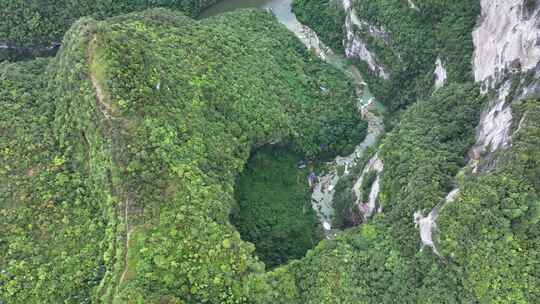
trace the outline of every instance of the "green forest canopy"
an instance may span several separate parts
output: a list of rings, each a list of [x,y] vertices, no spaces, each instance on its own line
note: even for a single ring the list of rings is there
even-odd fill
[[[12,135],[2,138],[2,184],[6,191],[3,195],[1,257],[1,299],[11,303],[105,301],[113,299],[158,299],[164,295],[191,302],[237,301],[246,297],[244,287],[251,274],[260,273],[263,266],[252,256],[253,246],[241,241],[238,233],[228,222],[228,214],[233,202],[234,179],[243,168],[251,148],[274,142],[286,143],[293,150],[308,157],[331,151],[337,153],[361,140],[359,129],[367,126],[359,120],[352,86],[344,75],[312,56],[290,32],[269,14],[255,11],[243,11],[198,22],[179,14],[161,9],[113,18],[104,22],[83,18],[67,33],[57,58],[17,64],[2,64],[2,108],[3,133]]]
[[[311,193],[307,180],[310,170],[307,166],[298,169],[298,163],[303,161],[303,156],[288,151],[286,147],[264,147],[255,151],[249,160],[244,170],[239,176],[235,190],[236,203],[231,210],[231,222],[239,232],[243,240],[251,242],[255,245],[255,253],[259,258],[269,268],[284,264],[293,259],[299,259],[303,257],[307,250],[315,246],[321,239],[321,230],[318,226],[317,218],[311,203]]]
[[[216,2],[216,0],[97,0],[90,1],[82,0],[59,0],[55,1],[45,0],[0,0],[0,6],[2,10],[2,18],[0,18],[0,44],[5,44],[17,47],[35,47],[48,46],[55,42],[60,42],[64,34],[78,18],[89,16],[96,19],[102,19],[113,16],[155,7],[162,7],[181,11],[189,16],[196,16],[206,7]]]
[[[361,226],[347,230],[332,240],[323,240],[303,257],[269,271],[255,258],[253,245],[244,241],[229,221],[236,179],[254,148],[278,141],[297,153],[314,158],[324,153],[344,153],[365,134],[365,124],[358,121],[352,86],[342,74],[311,56],[296,38],[268,14],[252,11],[237,12],[198,22],[167,10],[154,10],[98,21],[87,18],[78,21],[67,33],[58,57],[0,66],[0,301],[8,303],[82,303],[101,302],[132,303],[368,303],[478,303],[540,303],[539,255],[540,185],[539,101],[535,99],[513,103],[513,115],[521,122],[510,149],[501,152],[498,169],[478,176],[459,169],[465,165],[465,153],[473,142],[475,125],[485,101],[474,84],[468,83],[469,62],[448,66],[457,69],[446,88],[420,95],[423,87],[409,86],[395,78],[395,88],[380,86],[380,94],[403,93],[395,108],[408,104],[391,132],[381,142],[378,153],[385,166],[378,200],[384,211]],[[435,257],[428,249],[419,252],[420,240],[411,218],[414,211],[432,209],[456,185],[462,190],[458,198],[441,215],[435,240],[444,258]],[[406,2],[380,0],[358,3],[371,7],[362,11],[389,28],[408,18],[402,9]],[[426,33],[397,26],[392,31],[409,37],[394,47],[407,53],[409,42],[421,39]],[[473,3],[468,1],[417,3],[428,12],[430,3],[443,10]],[[447,23],[440,22],[442,32],[470,33],[470,23],[457,23],[468,28],[446,29]],[[408,59],[403,62],[414,71],[430,71],[421,59],[417,65]],[[451,44],[470,57],[469,42]],[[383,17],[385,2],[396,19]]]

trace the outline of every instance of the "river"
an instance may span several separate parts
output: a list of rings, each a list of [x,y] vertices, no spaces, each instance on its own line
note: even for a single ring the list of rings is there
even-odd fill
[[[369,124],[367,136],[356,148],[352,154],[344,157],[339,156],[333,161],[329,163],[329,170],[324,175],[319,177],[319,181],[315,187],[312,196],[312,205],[325,232],[327,238],[331,238],[336,232],[332,227],[334,189],[339,179],[348,174],[348,168],[352,167],[368,147],[374,145],[385,129],[380,116],[381,105],[376,103],[361,75],[357,68],[342,54],[338,54],[324,44],[318,37],[317,33],[308,27],[300,23],[292,11],[292,0],[223,0],[201,12],[200,18],[205,18],[242,8],[258,8],[270,11],[275,15],[278,21],[284,25],[299,38],[306,47],[313,50],[321,59],[342,71],[355,82],[358,99],[359,112]],[[346,168],[343,176],[337,173],[339,167]],[[345,10],[349,14],[355,14],[353,10]],[[347,16],[353,19],[357,16]]]
[[[289,3],[289,7],[292,1],[285,0],[224,0],[220,1],[204,10],[200,15],[200,18],[205,18],[217,15],[222,13],[244,8],[254,8],[267,9],[273,6],[283,5]]]
[[[343,57],[335,55],[333,51],[322,43],[314,31],[300,23],[292,11],[292,0],[223,0],[203,11],[199,17],[206,18],[222,13],[244,8],[258,8],[272,12],[276,17],[280,23],[284,25],[300,39],[307,48],[315,50],[316,54],[324,60],[335,65],[342,65]]]

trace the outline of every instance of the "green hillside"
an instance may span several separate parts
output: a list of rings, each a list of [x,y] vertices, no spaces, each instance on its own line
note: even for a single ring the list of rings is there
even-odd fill
[[[254,11],[244,11],[201,22],[165,10],[154,10],[138,14],[116,17],[104,22],[82,19],[65,35],[63,48],[54,60],[2,65],[2,79],[9,86],[2,86],[2,134],[2,183],[4,188],[2,204],[3,230],[1,266],[2,298],[11,303],[109,301],[120,294],[126,298],[158,299],[164,295],[193,302],[236,301],[245,297],[244,285],[250,274],[260,272],[264,266],[252,256],[253,246],[240,240],[239,234],[227,221],[232,202],[235,178],[243,169],[252,148],[278,142],[307,157],[346,151],[359,141],[365,124],[359,121],[351,84],[336,70],[324,64],[305,50],[298,40],[268,14]]]
[[[483,91],[473,81],[471,63],[474,47],[471,34],[480,11],[479,0],[415,0],[417,10],[406,0],[356,1],[352,3],[360,19],[386,30],[390,39],[379,41],[367,32],[356,32],[389,70],[389,81],[378,78],[363,61],[343,58],[345,13],[340,2],[321,0],[295,0],[292,8],[300,21],[310,26],[335,53],[340,69],[322,61],[280,22],[279,16],[262,10],[238,10],[198,21],[192,18],[213,1],[0,1],[3,11],[11,17],[0,21],[0,40],[24,47],[45,46],[54,41],[63,42],[56,56],[16,62],[0,61],[0,304],[66,303],[285,304],[375,304],[540,303],[540,69],[502,71],[494,86]],[[331,229],[318,222],[313,191],[332,195]],[[449,74],[445,86],[434,88],[435,59],[441,58]],[[416,213],[435,223],[428,232],[433,244],[426,244]],[[373,216],[365,216],[359,204],[368,201],[377,184]],[[475,155],[471,148],[482,143],[480,135],[486,136],[486,148]],[[359,94],[370,97],[370,90],[378,101],[359,104]],[[362,153],[356,148],[366,137],[372,144]],[[504,147],[494,147],[491,136],[504,138]],[[381,170],[366,166],[377,156]],[[528,14],[539,6],[525,0]],[[358,152],[354,161],[335,157],[348,155]],[[316,186],[308,185],[308,177],[316,180]]]
[[[81,0],[61,0],[57,1],[45,0],[26,0],[22,1],[2,0],[0,4],[3,16],[0,20],[0,42],[17,47],[36,47],[49,46],[53,42],[60,42],[64,34],[78,18],[89,16],[96,19],[102,19],[121,14],[143,10],[154,7],[160,7],[178,10],[189,16],[196,16],[206,7],[216,2],[215,0],[137,0],[133,1],[121,0],[112,1],[106,0],[85,1]]]

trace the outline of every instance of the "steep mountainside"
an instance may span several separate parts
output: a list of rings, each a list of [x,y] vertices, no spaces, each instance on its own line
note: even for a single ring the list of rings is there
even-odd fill
[[[253,246],[240,240],[238,233],[228,222],[228,214],[232,204],[234,179],[242,169],[252,147],[278,142],[307,156],[340,151],[362,133],[351,86],[343,75],[310,55],[295,37],[269,15],[261,12],[247,11],[198,22],[178,14],[160,10],[118,17],[102,22],[83,18],[68,32],[58,56],[54,60],[2,65],[2,120],[2,225],[0,289],[3,301],[10,303],[101,302],[116,299],[182,299],[194,303],[230,301],[247,298],[244,286],[252,273],[260,272],[263,267],[251,254]],[[249,30],[241,28],[250,23]]]
[[[57,57],[16,63],[0,62],[0,303],[375,303],[540,303],[540,2],[535,0],[343,0],[295,0],[294,8],[299,20],[319,34],[317,38],[360,68],[337,69],[315,57],[331,54],[311,51],[269,13],[251,10],[232,12],[198,21],[161,8],[98,20],[82,18],[66,33]],[[322,225],[333,225],[317,245],[307,250],[318,236],[300,227],[314,228],[313,210],[306,210],[309,190],[326,197],[334,212]],[[367,124],[359,120],[357,93],[369,99],[360,109],[370,123],[369,142],[356,157],[337,157],[330,169],[316,160],[350,153],[366,133]],[[362,79],[386,109],[377,108]],[[384,135],[377,117],[384,115],[387,123]],[[359,85],[355,87],[342,71],[353,74]],[[302,244],[295,244],[287,234],[299,234]],[[285,249],[296,259],[283,263]],[[262,245],[257,249],[247,239]]]
[[[413,303],[433,302],[438,303],[470,302],[491,303],[533,303],[538,302],[539,236],[536,232],[539,222],[538,154],[536,117],[539,104],[539,4],[535,1],[382,1],[345,1],[346,21],[342,29],[349,56],[359,59],[364,71],[373,71],[368,79],[371,90],[392,109],[416,102],[390,124],[393,129],[381,142],[372,159],[353,171],[358,175],[339,186],[339,204],[362,210],[372,204],[374,194],[380,213],[363,225],[363,231],[374,225],[383,236],[373,233],[371,247],[380,249],[382,244],[395,243],[393,251],[388,247],[384,261],[372,262],[375,257],[368,255],[368,264],[387,265],[390,258],[399,265],[397,269],[375,269],[364,275],[371,277],[385,273],[392,274],[403,285],[395,292],[388,286],[370,289],[373,293],[366,302],[381,303],[387,297]],[[374,160],[384,165],[384,170],[376,172],[381,182],[364,184]],[[440,261],[427,263],[415,250],[430,247]],[[478,96],[479,102],[467,104],[467,97]],[[430,95],[428,104],[415,98]],[[390,71],[388,79],[380,69]],[[402,286],[408,286],[407,291],[399,292]]]
[[[0,0],[1,13],[0,24],[0,61],[6,58],[16,58],[37,55],[54,54],[60,43],[64,34],[78,18],[88,16],[97,19],[138,11],[154,7],[163,7],[181,11],[190,16],[196,16],[206,7],[216,2],[216,0],[162,0],[156,1],[96,0],[92,1],[70,0],[51,1],[47,0],[28,0],[22,1]]]

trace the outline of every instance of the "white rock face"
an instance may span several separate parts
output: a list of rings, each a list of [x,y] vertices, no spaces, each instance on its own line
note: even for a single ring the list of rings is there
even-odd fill
[[[356,182],[353,187],[353,191],[357,199],[356,204],[359,208],[362,214],[365,219],[369,218],[373,213],[377,206],[377,198],[380,191],[380,184],[381,174],[384,168],[384,164],[377,154],[369,160],[367,164],[364,168],[360,177]],[[361,200],[362,196],[362,191],[361,186],[366,174],[371,171],[377,172],[377,176],[371,187],[367,202],[364,202]]]
[[[499,149],[506,148],[510,146],[512,118],[512,111],[510,106],[506,104],[506,97],[508,96],[511,86],[511,82],[507,81],[498,91],[496,97],[485,110],[481,113],[480,122],[477,128],[476,135],[476,143],[471,150],[470,156],[473,163],[473,168],[477,168],[474,163],[480,159],[482,153],[487,152],[493,152]]]
[[[525,0],[481,0],[482,12],[479,25],[473,32],[473,39],[475,47],[474,62],[474,73],[476,81],[483,82],[491,76],[496,80],[500,78],[506,69],[519,63],[522,72],[535,67],[540,60],[540,20],[538,16],[539,9],[537,7],[534,12],[528,12],[523,8]]]
[[[537,67],[540,61],[540,6],[538,0],[533,11],[528,11],[524,6],[525,0],[481,0],[482,12],[479,25],[473,32],[473,38],[475,49],[473,66],[476,81],[489,84],[485,87],[491,87],[496,83],[501,82],[502,78],[515,71],[527,71]],[[476,143],[470,153],[473,169],[477,169],[476,164],[483,152],[493,152],[499,149],[508,148],[511,144],[512,111],[510,105],[506,105],[506,99],[511,89],[512,84],[511,80],[507,80],[497,89],[495,98],[491,100],[487,108],[482,112],[476,135]],[[530,93],[535,96],[536,87],[530,87],[523,88],[522,96],[517,99],[525,98]]]
[[[343,0],[343,5],[346,15],[345,27],[346,29],[346,35],[344,43],[346,56],[350,58],[358,58],[367,63],[370,69],[378,74],[382,79],[389,79],[390,76],[383,66],[379,64],[375,54],[368,50],[365,42],[355,33],[354,28],[356,26],[360,28],[366,25],[359,20],[352,6],[352,0]],[[379,38],[384,36],[388,36],[383,30],[375,27],[368,27],[368,32],[375,37]]]
[[[481,0],[482,11],[478,26],[473,33],[473,38],[475,49],[473,64],[473,69],[476,81],[485,83],[484,93],[496,84],[500,85],[496,91],[495,96],[481,114],[480,121],[476,131],[476,143],[470,151],[470,165],[474,172],[478,172],[478,162],[485,153],[491,153],[497,150],[507,148],[511,145],[511,137],[512,113],[510,105],[506,103],[506,99],[510,92],[512,84],[511,80],[502,81],[510,73],[517,71],[526,71],[537,67],[540,60],[540,23],[538,2],[533,12],[527,12],[524,8],[524,0]],[[455,189],[448,194],[444,203],[438,205],[425,217],[421,211],[414,212],[414,221],[420,231],[420,237],[424,246],[430,246],[438,256],[439,254],[433,241],[433,233],[436,229],[436,221],[439,214],[447,204],[455,200],[459,194],[459,189]],[[443,79],[442,63],[438,58],[436,67],[437,80]],[[522,96],[528,95],[530,91],[536,91],[535,87],[523,89]]]
[[[348,168],[354,165],[363,154],[367,148],[375,143],[377,138],[384,132],[384,127],[382,118],[374,114],[375,101],[372,98],[369,103],[361,107],[361,113],[363,118],[368,121],[368,133],[364,140],[358,145],[353,153],[344,157],[338,157],[328,166],[332,169],[328,173],[320,177],[312,193],[312,205],[324,227],[326,221],[327,227],[331,227],[331,218],[334,213],[333,204],[333,200],[335,192],[335,188],[340,178],[338,171],[339,166],[345,167],[344,175],[350,174]],[[369,197],[373,197],[372,202],[375,204],[378,191],[375,182]],[[325,228],[325,232],[329,237],[330,229]],[[375,167],[379,168],[379,163],[374,164]],[[382,172],[382,162],[380,162],[380,167]]]
[[[423,216],[423,212],[419,211],[415,212],[413,216],[415,225],[419,230],[421,240],[423,245],[422,248],[426,246],[431,247],[436,255],[441,256],[439,253],[433,240],[433,234],[437,227],[436,221],[440,212],[443,210],[446,205],[456,200],[459,194],[459,190],[460,189],[456,188],[449,193],[446,197],[445,202],[436,206],[427,216]]]
[[[434,73],[436,77],[435,80],[435,88],[438,89],[443,87],[446,82],[447,78],[447,72],[440,57],[436,59],[436,68]]]
[[[414,220],[415,226],[419,229],[420,233],[420,237],[423,245],[431,247],[436,251],[432,237],[432,232],[436,229],[436,224],[435,219],[432,212],[429,213],[428,216],[423,216],[422,211],[418,211],[414,213]]]

